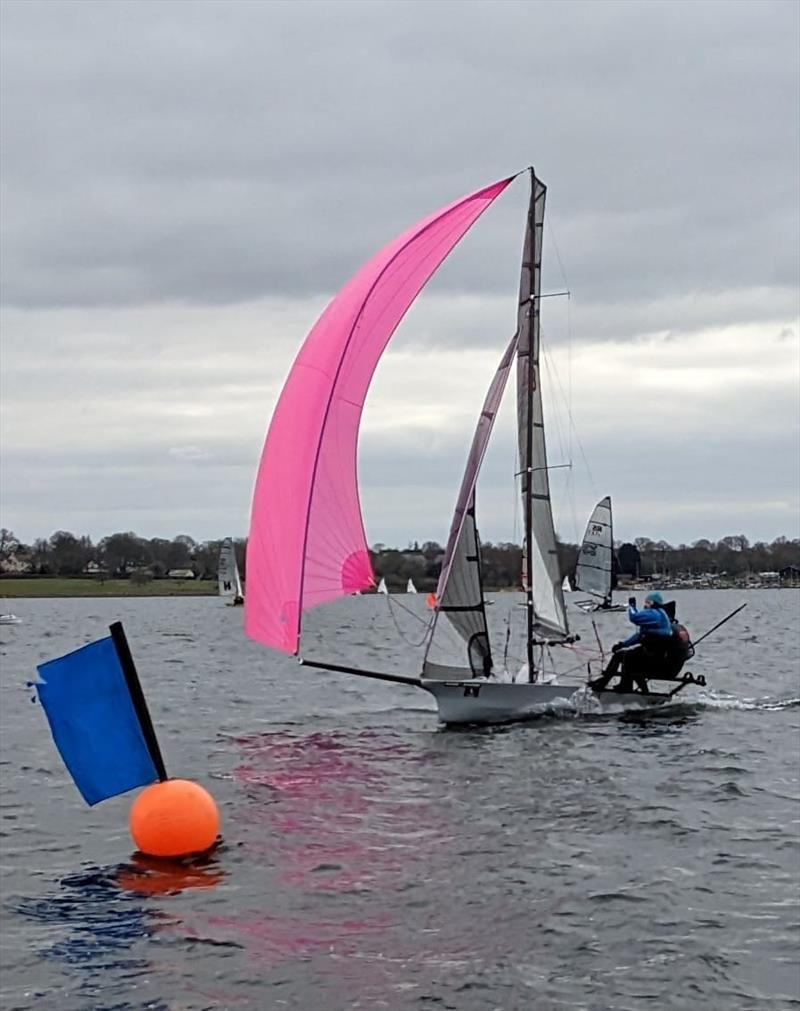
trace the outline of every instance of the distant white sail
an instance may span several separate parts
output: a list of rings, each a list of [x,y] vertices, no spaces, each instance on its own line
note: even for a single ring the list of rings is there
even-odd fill
[[[384,578],[382,577],[378,585],[377,589],[377,593],[388,594],[388,589]]]
[[[407,584],[406,593],[417,593],[417,590],[414,584],[413,579],[409,578]]]
[[[569,577],[565,576],[563,581],[562,588],[562,592],[567,593],[573,592],[569,581]]]
[[[233,539],[229,537],[221,542],[218,566],[218,582],[219,594],[228,604],[241,603],[243,599],[242,587],[237,564]]]
[[[611,597],[613,539],[611,499],[607,496],[597,504],[589,520],[579,554],[575,575],[575,584],[577,588],[605,600]]]

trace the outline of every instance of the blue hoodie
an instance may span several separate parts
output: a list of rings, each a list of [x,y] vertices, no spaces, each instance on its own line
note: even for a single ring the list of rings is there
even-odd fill
[[[659,607],[646,608],[639,610],[629,606],[628,613],[629,620],[639,627],[630,637],[623,642],[623,646],[627,647],[639,643],[647,636],[668,638],[672,636],[672,624],[668,615]]]

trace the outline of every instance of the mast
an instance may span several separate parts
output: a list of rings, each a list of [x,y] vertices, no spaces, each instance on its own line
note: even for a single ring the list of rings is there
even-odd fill
[[[535,612],[534,605],[532,569],[533,529],[533,431],[535,422],[532,407],[533,394],[536,387],[539,355],[539,331],[541,255],[546,188],[540,183],[530,167],[531,189],[527,228],[529,240],[526,244],[522,279],[524,283],[526,265],[528,276],[527,306],[525,310],[528,318],[527,391],[526,413],[527,417],[525,463],[522,478],[523,483],[526,563],[526,609],[527,625],[526,644],[529,682],[535,681],[534,646]],[[521,291],[521,302],[525,294]]]

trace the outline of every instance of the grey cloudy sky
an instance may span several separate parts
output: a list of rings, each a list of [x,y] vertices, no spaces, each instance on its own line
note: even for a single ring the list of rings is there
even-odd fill
[[[743,532],[755,539],[798,534],[798,243],[800,5],[793,0],[658,2],[268,2],[6,3],[2,7],[2,522],[26,540],[64,528],[98,537],[125,528],[153,537],[187,532],[200,539],[245,533],[255,470],[275,398],[299,344],[324,304],[355,269],[400,230],[451,199],[532,163],[549,186],[545,289],[571,288],[573,299],[546,305],[552,460],[576,462],[553,481],[560,533],[574,537],[598,496],[613,494],[618,535],[687,540]],[[360,465],[367,532],[372,541],[444,540],[470,432],[486,386],[513,326],[526,183],[521,180],[477,224],[404,321],[375,377],[362,429]],[[482,534],[494,540],[514,537],[511,417],[501,423],[481,486]],[[577,435],[570,436],[559,382],[570,396]]]

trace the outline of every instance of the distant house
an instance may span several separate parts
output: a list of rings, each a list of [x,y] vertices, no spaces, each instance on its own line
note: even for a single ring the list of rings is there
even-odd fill
[[[13,554],[6,558],[0,559],[0,571],[10,574],[19,574],[29,572],[31,568],[31,564],[29,560],[25,559],[21,559]]]
[[[105,566],[99,563],[94,560],[90,560],[82,569],[82,573],[89,576],[93,576],[106,573],[106,569]]]
[[[796,586],[800,585],[800,566],[789,565],[779,571],[779,581],[782,586]]]
[[[195,574],[192,569],[172,569],[167,572],[167,578],[180,579],[195,579]]]

